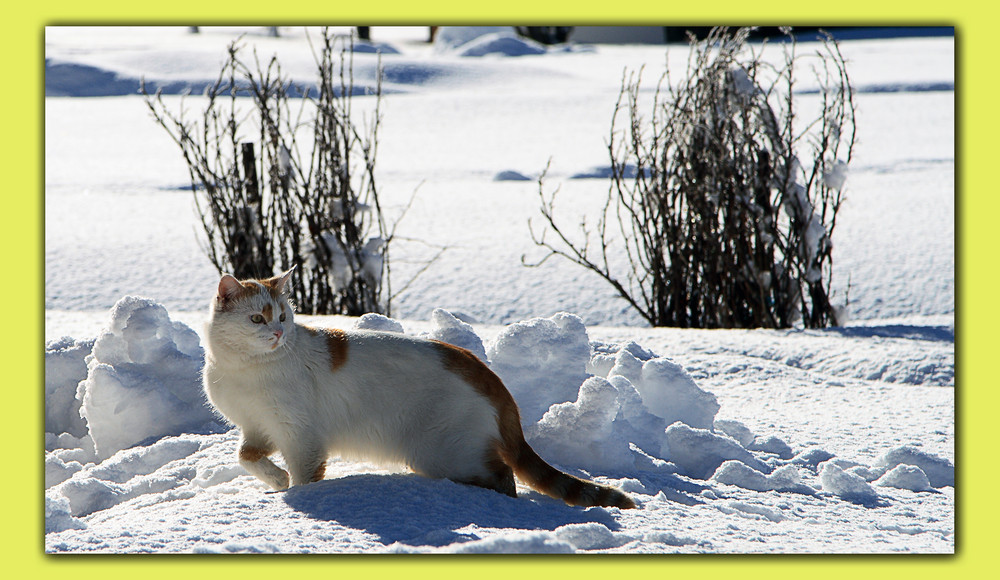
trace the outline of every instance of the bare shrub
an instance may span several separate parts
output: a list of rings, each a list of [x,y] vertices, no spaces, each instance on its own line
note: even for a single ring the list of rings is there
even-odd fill
[[[387,224],[376,185],[375,170],[381,100],[381,66],[373,89],[356,87],[353,76],[353,44],[349,39],[342,43],[325,28],[314,51],[318,74],[316,86],[299,88],[286,78],[275,56],[263,66],[255,53],[248,64],[239,41],[232,43],[218,79],[206,89],[207,106],[195,120],[188,120],[182,103],[180,112],[172,113],[160,95],[142,90],[153,116],[179,146],[188,166],[205,237],[205,251],[217,270],[242,278],[265,277],[294,267],[293,299],[300,311],[308,313],[358,315],[369,312],[391,313],[389,248],[396,228]],[[374,100],[374,110],[365,116],[352,111],[354,99],[360,95]]]
[[[641,72],[626,72],[614,113],[609,144],[612,176],[608,197],[594,229],[583,219],[580,238],[572,239],[556,218],[555,193],[545,194],[544,175],[538,180],[544,229],[530,232],[535,243],[548,251],[536,265],[557,254],[598,274],[653,326],[786,328],[800,322],[808,328],[839,324],[830,296],[832,236],[843,197],[843,184],[855,141],[855,107],[845,62],[835,41],[828,37],[810,59],[818,88],[819,114],[804,124],[798,117],[796,65],[802,62],[793,37],[778,45],[784,58],[776,66],[763,59],[763,52],[775,45],[748,46],[748,29],[716,28],[703,42],[692,41],[686,76],[674,85],[667,70],[656,89],[648,119],[642,115]],[[623,253],[628,267],[614,268]]]

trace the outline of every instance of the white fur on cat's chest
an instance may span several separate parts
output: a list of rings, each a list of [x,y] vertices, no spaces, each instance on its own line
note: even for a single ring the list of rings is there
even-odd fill
[[[308,393],[316,389],[316,378],[305,370],[273,365],[258,365],[251,371],[220,367],[210,363],[205,368],[206,389],[210,402],[230,421],[243,429],[255,427],[266,430],[294,418],[289,412],[301,407],[304,398],[308,398]]]

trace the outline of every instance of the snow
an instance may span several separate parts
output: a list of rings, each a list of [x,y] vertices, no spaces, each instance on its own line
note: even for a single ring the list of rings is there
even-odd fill
[[[521,256],[539,256],[527,235],[527,221],[538,216],[537,176],[552,158],[548,181],[560,190],[567,220],[599,208],[607,189],[605,140],[623,68],[645,65],[648,79],[665,63],[663,46],[606,45],[545,48],[497,29],[442,28],[438,46],[421,44],[426,29],[374,27],[375,48],[355,55],[356,79],[369,83],[378,57],[386,69],[386,92],[377,170],[386,208],[400,212],[416,188],[418,195],[398,230],[399,237],[427,243],[393,246],[393,275],[404,281],[443,245],[447,251],[395,301],[392,316],[299,317],[316,326],[375,329],[424,336],[469,348],[496,371],[520,403],[526,436],[542,457],[569,472],[621,487],[637,499],[639,509],[573,508],[520,486],[518,499],[448,481],[424,479],[398,467],[330,459],[324,481],[273,494],[234,460],[239,439],[204,405],[200,389],[201,327],[218,276],[201,252],[185,167],[176,148],[149,117],[135,92],[140,76],[164,89],[168,103],[199,105],[198,88],[214,77],[227,43],[244,29],[208,29],[193,37],[182,28],[54,28],[46,30],[45,169],[45,551],[53,553],[932,553],[956,552],[955,339],[954,38],[847,39],[841,45],[857,90],[859,145],[849,170],[837,164],[825,178],[848,196],[834,234],[835,302],[849,297],[850,324],[828,330],[695,330],[647,328],[600,279],[554,259],[535,269],[521,266]],[[312,59],[302,32],[288,27],[278,39],[250,33],[245,40],[265,56],[277,51],[286,72],[308,83]],[[675,74],[682,69],[687,49],[672,46],[668,59]]]
[[[198,335],[185,325],[171,321],[164,307],[148,299],[126,296],[112,309],[108,326],[96,339],[91,353],[86,357],[87,378],[78,385],[76,400],[80,402],[79,414],[86,421],[97,458],[103,460],[117,452],[145,441],[196,429],[215,418],[213,413],[206,405],[201,383],[201,370],[204,358]]]

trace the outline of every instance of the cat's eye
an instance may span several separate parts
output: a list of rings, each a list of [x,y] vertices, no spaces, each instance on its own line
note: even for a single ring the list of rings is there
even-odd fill
[[[254,323],[259,324],[263,324],[264,320],[263,316],[259,314],[255,314],[250,317],[250,320]]]
[[[283,313],[279,316],[279,321],[284,322],[286,319],[286,315],[287,314]]]

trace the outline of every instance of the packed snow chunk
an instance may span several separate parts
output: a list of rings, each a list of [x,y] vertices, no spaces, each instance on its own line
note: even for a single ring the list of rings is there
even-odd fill
[[[387,332],[404,333],[404,327],[397,321],[381,314],[373,313],[366,313],[360,317],[355,321],[354,328],[361,330],[369,330]]]
[[[830,493],[850,502],[866,506],[875,506],[880,499],[873,487],[861,477],[857,475],[844,470],[832,461],[828,461],[821,464],[819,468],[819,475],[823,491]]]
[[[901,464],[917,466],[926,474],[932,487],[937,488],[948,486],[954,487],[955,483],[954,466],[951,461],[919,450],[910,446],[903,446],[889,451],[877,462],[876,467],[881,470],[888,471]]]
[[[54,455],[64,462],[78,462],[82,464],[95,463],[97,459],[92,438],[89,433],[78,438],[66,433],[56,435],[46,432],[45,439],[46,455]]]
[[[71,515],[81,517],[107,509],[139,496],[170,491],[185,485],[196,476],[197,470],[189,461],[176,461],[185,458],[198,447],[198,442],[181,440],[164,446],[162,441],[150,447],[139,447],[121,451],[100,464],[88,466],[48,491],[54,494],[60,494],[69,500]]]
[[[800,480],[800,475],[796,467],[789,465],[782,466],[769,475],[757,471],[738,461],[731,460],[725,462],[716,470],[711,479],[721,483],[761,492],[772,491],[798,493],[808,495],[814,494],[816,490],[809,486],[802,484]]]
[[[480,540],[459,544],[449,551],[456,553],[501,554],[567,554],[576,552],[574,547],[551,532],[545,531],[519,531],[494,535]]]
[[[636,539],[628,534],[613,532],[604,525],[596,522],[588,523],[568,524],[557,528],[554,532],[557,538],[570,544],[578,550],[603,550],[616,548]]]
[[[188,435],[180,437],[169,437],[147,446],[121,450],[112,457],[89,469],[89,475],[98,479],[120,483],[128,482],[138,476],[149,475],[172,462],[189,457],[200,449],[202,444],[197,436]]]
[[[723,463],[730,460],[740,461],[760,473],[769,473],[773,470],[766,464],[755,457],[731,438],[715,434],[708,430],[693,428],[681,422],[676,422],[666,429],[665,443],[661,451],[663,457],[676,464],[685,474],[698,479],[706,479],[712,476]]]
[[[757,520],[767,520],[775,523],[783,521],[787,518],[779,511],[764,506],[749,504],[745,502],[732,500],[723,505],[715,506],[722,512],[730,515],[734,514],[745,518]]]
[[[332,286],[338,290],[348,287],[356,277],[377,288],[380,283],[384,261],[385,240],[378,237],[370,237],[359,251],[346,252],[343,244],[333,232],[322,233],[320,239],[325,247],[325,251],[310,240],[303,245],[303,253],[306,257],[306,265],[311,268],[322,262],[327,267],[329,280]],[[366,211],[370,209],[368,205],[358,204],[354,211]],[[335,215],[341,215],[343,210],[335,206],[333,211]]]
[[[622,375],[631,382],[639,393],[644,404],[650,412],[664,419],[667,425],[679,421],[697,429],[712,430],[715,416],[720,407],[714,395],[701,389],[681,366],[666,358],[655,358],[642,363],[628,352],[622,351],[619,355],[615,366],[608,375]]]
[[[661,544],[673,547],[679,547],[689,545],[707,545],[709,543],[685,536],[676,536],[675,534],[661,530],[654,530],[643,534],[642,542],[652,544]]]
[[[856,465],[845,469],[850,473],[857,475],[868,482],[873,482],[879,479],[884,473],[876,469],[874,469],[861,465]]]
[[[68,433],[76,437],[83,437],[87,432],[87,426],[80,414],[80,402],[76,396],[79,383],[86,379],[88,373],[86,358],[92,351],[95,340],[78,340],[68,337],[64,337],[58,340],[47,343],[45,353],[45,432],[55,434]]]
[[[112,308],[109,328],[98,337],[88,361],[88,376],[80,385],[81,413],[86,420],[99,459],[108,458],[118,451],[147,440],[199,429],[215,420],[213,412],[206,404],[202,390],[201,377],[203,354],[197,334],[184,324],[171,321],[164,307],[148,299],[126,296]]]
[[[615,419],[615,428],[630,442],[636,445],[645,453],[655,453],[662,448],[665,436],[664,431],[666,424],[665,420],[649,412],[642,400],[638,392],[629,380],[619,375],[612,375],[608,380],[618,391],[618,415]]]
[[[634,470],[635,464],[629,442],[615,426],[613,422],[619,410],[618,390],[605,379],[598,377],[592,377],[581,385],[577,401],[552,405],[537,424],[528,427],[526,437],[533,448],[549,462],[594,470]]]
[[[45,459],[45,485],[46,489],[58,484],[70,478],[73,474],[83,469],[83,465],[77,461],[65,461],[53,453],[47,453]]]
[[[796,455],[791,459],[791,463],[798,465],[803,465],[815,470],[822,463],[834,458],[833,454],[819,447],[812,447],[803,451]]]
[[[757,436],[750,445],[744,445],[748,450],[755,451],[777,455],[779,458],[787,460],[794,458],[794,453],[789,445],[779,438],[772,436],[763,437]]]
[[[846,182],[848,171],[847,163],[841,160],[837,160],[831,164],[831,166],[823,175],[824,184],[829,188],[836,191],[842,190]]]
[[[588,377],[586,370],[591,351],[586,328],[581,319],[573,314],[559,313],[550,318],[536,318],[516,323],[504,328],[486,350],[492,369],[502,380],[514,397],[520,409],[523,424],[528,425],[537,422],[552,404],[575,400],[580,386]]]
[[[754,442],[755,436],[752,431],[741,422],[734,420],[716,419],[714,422],[714,430],[718,433],[723,433],[731,437],[738,442],[742,446],[746,448]]]
[[[434,326],[427,336],[429,338],[467,349],[477,356],[482,361],[487,362],[486,350],[481,339],[475,332],[471,325],[464,322],[446,310],[438,308],[431,312],[431,321]]]
[[[587,368],[588,373],[608,378],[615,366],[619,363],[621,352],[629,353],[634,361],[631,368],[641,370],[641,363],[653,359],[656,355],[633,341],[628,341],[620,344],[591,341],[592,356]],[[616,374],[623,374],[622,370]]]
[[[60,532],[73,529],[86,529],[87,525],[82,521],[72,515],[68,499],[64,495],[46,493],[45,498],[45,534]]]
[[[933,489],[927,476],[919,467],[913,465],[899,464],[873,483],[877,486],[891,487],[919,492],[928,491],[932,491]]]

